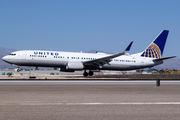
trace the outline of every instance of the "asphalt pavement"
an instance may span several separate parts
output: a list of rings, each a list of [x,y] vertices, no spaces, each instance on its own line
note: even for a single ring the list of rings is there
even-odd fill
[[[156,87],[155,81],[87,81],[89,80],[83,81],[30,81],[23,80],[25,81],[0,81],[0,119],[19,120],[29,119],[32,120],[48,120],[50,119],[67,120],[71,119],[76,120],[101,119],[105,120],[114,119],[121,119],[126,120],[131,119],[136,120],[142,120],[147,119],[152,120],[159,119],[167,120],[171,119],[175,120],[179,120],[180,116],[179,112],[180,110],[180,81],[162,81],[160,87]]]

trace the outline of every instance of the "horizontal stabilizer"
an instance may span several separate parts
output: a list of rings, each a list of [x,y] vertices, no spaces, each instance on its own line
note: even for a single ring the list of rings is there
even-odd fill
[[[160,61],[173,58],[177,57],[178,56],[173,56],[172,57],[168,57],[156,59],[152,60],[154,61]]]

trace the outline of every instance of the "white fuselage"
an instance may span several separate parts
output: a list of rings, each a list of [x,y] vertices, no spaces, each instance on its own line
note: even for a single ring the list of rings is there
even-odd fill
[[[17,65],[20,66],[28,66],[47,67],[55,67],[64,69],[68,69],[67,66],[68,63],[82,63],[86,61],[89,61],[105,57],[111,55],[103,53],[105,54],[99,53],[101,54],[95,53],[87,53],[67,52],[52,51],[32,50],[25,50],[23,51],[17,51],[10,54],[2,58],[5,61],[11,64]],[[128,54],[120,56],[115,58],[108,64],[103,65],[100,69],[103,70],[131,70],[143,68],[148,67],[152,67],[156,65],[164,63],[162,62],[164,61],[154,62],[153,61],[154,58],[141,57],[140,55],[141,53],[137,54],[130,55]],[[80,69],[82,68],[78,69],[74,68],[74,70],[83,70],[84,68]]]

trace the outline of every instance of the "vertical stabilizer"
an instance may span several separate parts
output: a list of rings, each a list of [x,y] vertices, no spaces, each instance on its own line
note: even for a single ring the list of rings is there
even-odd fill
[[[155,39],[143,52],[141,55],[143,57],[157,58],[161,58],[162,55],[164,50],[165,45],[169,31],[167,30],[163,30]]]

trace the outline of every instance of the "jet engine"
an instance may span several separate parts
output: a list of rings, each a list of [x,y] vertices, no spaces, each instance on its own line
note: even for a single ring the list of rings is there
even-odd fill
[[[83,70],[83,66],[84,67],[82,63],[80,62],[69,62],[67,63],[65,68],[60,68],[60,71],[65,72],[72,72],[77,71],[80,70],[78,71]]]
[[[66,69],[69,70],[83,70],[83,66],[84,67],[82,63],[80,62],[69,62],[68,64],[67,62]]]

